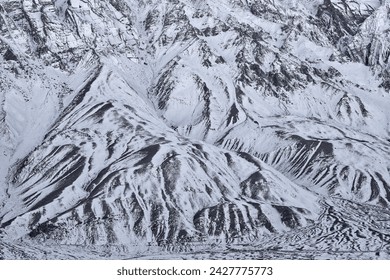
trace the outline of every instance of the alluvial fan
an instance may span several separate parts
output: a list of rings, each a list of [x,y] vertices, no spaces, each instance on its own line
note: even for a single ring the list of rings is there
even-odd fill
[[[191,258],[389,258],[390,226],[390,103],[389,99],[390,81],[390,1],[370,0],[352,1],[344,0],[306,1],[284,0],[269,1],[207,0],[143,0],[25,0],[21,1],[0,1],[0,182],[0,258],[119,258],[181,256]]]

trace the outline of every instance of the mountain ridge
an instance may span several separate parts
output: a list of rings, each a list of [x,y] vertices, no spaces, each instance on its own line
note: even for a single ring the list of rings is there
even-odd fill
[[[33,1],[0,1],[0,58],[3,64],[0,102],[1,161],[6,163],[0,169],[0,221],[4,248],[11,246],[9,240],[26,243],[26,250],[39,247],[36,242],[41,239],[51,246],[68,246],[74,255],[80,256],[76,248],[94,248],[106,257],[131,254],[127,249],[154,254],[147,244],[157,244],[158,251],[168,246],[179,253],[212,246],[216,241],[222,247],[255,240],[259,254],[268,242],[274,244],[271,251],[307,250],[309,257],[327,252],[344,250],[357,257],[362,252],[386,252],[387,226],[383,221],[390,201],[388,86],[389,80],[388,24],[389,1],[242,1]],[[24,253],[12,254],[8,248],[1,258],[16,258]],[[367,231],[364,210],[374,217]],[[326,235],[339,238],[337,247]],[[48,256],[59,256],[47,250]],[[300,231],[309,233],[302,238]]]

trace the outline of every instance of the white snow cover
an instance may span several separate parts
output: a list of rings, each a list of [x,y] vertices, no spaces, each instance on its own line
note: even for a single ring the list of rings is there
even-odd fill
[[[303,1],[283,0],[239,1],[235,0],[199,1],[178,0],[174,1],[128,0],[102,1],[24,1],[0,1],[0,219],[0,258],[112,258],[147,257],[218,258],[225,254],[230,258],[379,258],[388,258],[388,227],[390,198],[389,37],[389,1]]]

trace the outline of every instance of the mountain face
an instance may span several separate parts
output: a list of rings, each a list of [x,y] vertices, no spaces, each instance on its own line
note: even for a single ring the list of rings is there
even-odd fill
[[[390,1],[370,0],[353,1],[237,0],[136,0],[26,0],[0,2],[0,258],[97,258],[146,256],[155,257],[169,252],[192,258],[218,258],[222,255],[232,258],[388,258],[390,235],[390,98]]]

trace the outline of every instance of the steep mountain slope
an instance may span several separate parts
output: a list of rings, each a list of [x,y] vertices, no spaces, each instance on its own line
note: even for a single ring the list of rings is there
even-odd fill
[[[67,256],[82,257],[73,246],[92,246],[99,256],[131,254],[166,248],[182,251],[210,248],[214,243],[229,244],[256,242],[252,250],[308,251],[307,258],[314,252],[344,251],[349,253],[387,251],[388,227],[386,223],[390,201],[389,116],[389,1],[240,1],[234,0],[204,1],[47,0],[43,1],[0,1],[1,118],[0,167],[0,229],[3,258],[30,257],[29,251],[46,252],[46,256],[59,257],[35,242],[41,240],[54,248],[66,245]],[[25,253],[11,253],[14,242],[21,242],[15,250],[26,247]]]

